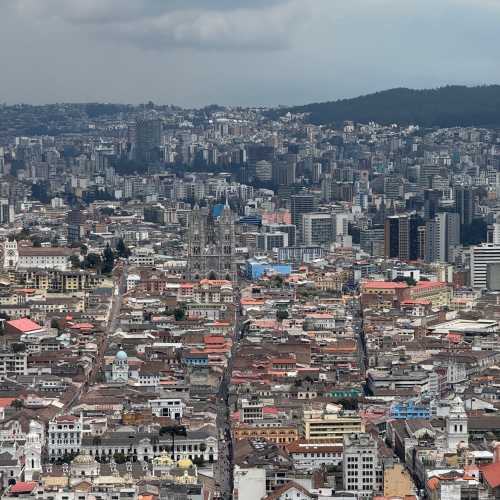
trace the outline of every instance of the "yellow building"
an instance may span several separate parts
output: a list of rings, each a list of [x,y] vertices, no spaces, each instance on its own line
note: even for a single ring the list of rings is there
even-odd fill
[[[255,438],[261,438],[276,444],[287,444],[299,440],[298,428],[291,426],[267,427],[259,427],[247,425],[241,425],[234,428],[234,435],[236,440]]]
[[[365,426],[360,416],[354,412],[343,412],[339,406],[328,404],[325,410],[304,410],[302,433],[305,439],[309,441],[319,441],[342,442],[345,434],[365,432]]]

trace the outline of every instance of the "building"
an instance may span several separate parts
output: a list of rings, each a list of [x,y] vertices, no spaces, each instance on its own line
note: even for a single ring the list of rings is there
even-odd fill
[[[112,364],[111,371],[111,377],[110,382],[115,383],[122,384],[126,384],[129,379],[129,372],[128,357],[125,351],[122,350],[118,351]]]
[[[391,216],[386,219],[384,228],[385,258],[397,258],[403,260],[418,260],[418,222],[416,214],[405,214],[403,215]]]
[[[364,432],[364,424],[360,416],[354,412],[343,412],[338,406],[329,404],[324,410],[310,410],[304,409],[304,414],[302,426],[302,435],[308,441],[327,441],[341,443],[345,434]]]
[[[454,261],[455,254],[454,250],[460,243],[460,218],[458,213],[453,213],[443,212],[437,214],[434,218],[426,223],[425,240],[425,260],[428,262],[440,262],[442,263]]]
[[[213,218],[206,210],[202,210],[197,206],[190,212],[188,223],[188,257],[186,279],[191,280],[198,280],[202,278],[217,279],[225,279],[233,281],[237,279],[235,256],[235,220],[234,215],[227,202],[218,218]]]
[[[447,446],[449,451],[456,452],[460,447],[464,448],[468,448],[468,419],[464,404],[460,397],[456,396],[454,400],[451,402],[448,416],[446,418],[446,428]]]
[[[6,347],[0,347],[0,380],[10,375],[28,375],[28,366],[27,364],[28,354],[26,350],[18,351],[17,352],[11,347],[4,346]]]
[[[148,162],[158,161],[160,158],[160,151],[162,128],[162,122],[158,119],[140,118],[136,120],[136,145],[135,152],[137,160]]]
[[[460,222],[461,226],[467,225],[471,224],[474,217],[475,211],[475,192],[473,188],[468,186],[456,186],[454,189],[454,194],[455,206],[458,213],[460,217]]]
[[[47,445],[49,458],[52,462],[58,459],[62,459],[68,456],[77,454],[81,447],[83,432],[83,418],[70,415],[57,416],[49,422],[47,437]]]
[[[299,241],[303,241],[303,237],[302,218],[303,215],[314,211],[314,199],[312,195],[306,194],[300,194],[291,196],[291,212],[292,224],[296,226],[298,235]]]
[[[487,287],[487,282],[488,266],[494,264],[500,263],[500,246],[493,243],[483,243],[483,244],[471,247],[470,252],[471,284],[473,288],[486,289]]]
[[[263,419],[263,405],[257,398],[245,399],[242,399],[240,407],[240,422],[246,424],[255,422]]]
[[[372,499],[373,495],[383,492],[383,468],[379,456],[377,443],[369,434],[361,433],[345,435],[343,442],[344,446],[342,470],[344,486],[344,490],[355,493],[358,498]]]
[[[335,240],[334,228],[332,215],[328,213],[308,213],[302,215],[302,221],[303,243],[308,246],[319,245],[319,246],[324,245],[328,246],[331,242]]]
[[[56,247],[24,247],[20,246],[17,251],[17,269],[25,269],[32,268],[53,270],[53,269],[65,271],[71,267],[70,260],[71,255],[78,254],[78,250]]]

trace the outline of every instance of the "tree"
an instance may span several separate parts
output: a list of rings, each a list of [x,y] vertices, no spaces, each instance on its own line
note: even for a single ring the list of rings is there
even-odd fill
[[[205,465],[205,461],[203,457],[204,456],[197,456],[193,458],[192,462],[198,467],[202,467]]]
[[[392,281],[395,282],[405,282],[409,285],[407,286],[414,286],[416,285],[416,281],[411,277],[398,276]]]
[[[18,410],[24,407],[24,405],[23,401],[19,399],[15,399],[11,404],[10,406]]]
[[[130,256],[131,252],[129,248],[125,245],[124,241],[121,237],[118,241],[116,248],[118,256],[123,258],[127,258]]]
[[[176,321],[182,321],[185,319],[186,315],[185,310],[182,308],[176,308],[174,311],[174,317]]]
[[[110,274],[114,268],[114,264],[115,256],[108,243],[103,253],[102,260],[102,272],[105,274]]]
[[[287,310],[279,309],[276,313],[276,319],[281,322],[289,317],[289,314]]]
[[[85,244],[81,244],[80,249],[80,253],[82,256],[86,256],[88,252],[88,248]]]
[[[82,267],[86,269],[96,269],[100,267],[101,263],[101,256],[95,253],[89,253],[84,259]]]
[[[127,456],[123,453],[119,452],[115,452],[113,456],[114,461],[118,464],[123,464],[127,462]]]
[[[80,257],[79,259],[78,255],[71,255],[70,260],[71,266],[74,268],[80,268]]]

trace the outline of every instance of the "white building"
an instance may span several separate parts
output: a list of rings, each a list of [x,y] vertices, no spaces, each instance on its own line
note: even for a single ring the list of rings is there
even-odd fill
[[[163,416],[168,417],[172,419],[178,420],[182,418],[183,414],[184,404],[181,398],[159,398],[149,400],[148,403],[151,409],[153,414],[159,417]]]
[[[116,383],[121,383],[126,384],[129,378],[129,374],[128,357],[125,351],[121,350],[117,352],[117,353],[113,362],[111,372],[111,382]]]
[[[71,266],[70,261],[70,256],[75,252],[70,249],[55,247],[19,247],[17,251],[17,268],[20,269],[34,268],[43,269],[54,269],[64,271],[68,270]]]
[[[70,415],[56,417],[49,423],[47,445],[48,449],[49,459],[53,461],[66,455],[78,453],[81,445],[83,432],[83,418]]]
[[[500,245],[492,243],[484,243],[480,245],[471,247],[470,251],[471,283],[473,288],[479,288],[483,289],[487,287],[487,283],[488,265],[500,263]]]
[[[449,450],[454,452],[461,447],[468,448],[468,420],[463,401],[458,395],[451,403],[450,406],[449,413],[446,419],[446,425],[447,445]]]
[[[368,434],[364,433],[344,435],[343,479],[345,491],[356,493],[358,499],[370,499],[375,494],[383,491],[383,470],[379,459],[377,442]]]

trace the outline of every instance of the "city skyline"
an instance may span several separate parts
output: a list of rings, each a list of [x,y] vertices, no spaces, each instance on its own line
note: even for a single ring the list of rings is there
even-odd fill
[[[217,0],[209,3],[196,1],[136,2],[108,0],[102,2],[45,0],[5,0],[0,6],[0,14],[5,21],[0,41],[7,48],[0,57],[4,71],[0,101],[9,103],[22,102],[37,104],[52,102],[158,102],[194,107],[215,103],[225,105],[265,105],[296,104],[352,97],[392,87],[431,88],[448,84],[479,84],[500,82],[500,70],[496,64],[495,41],[495,14],[500,11],[500,4],[494,1],[444,0],[437,2],[424,1],[415,5],[388,0],[358,0],[351,2],[276,0],[272,2],[259,2]]]

